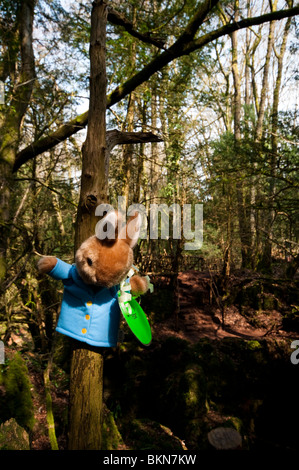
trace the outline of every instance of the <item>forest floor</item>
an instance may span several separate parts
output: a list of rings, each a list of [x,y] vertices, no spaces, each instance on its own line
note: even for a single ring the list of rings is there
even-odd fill
[[[179,308],[177,316],[167,314],[164,319],[152,323],[153,340],[157,343],[162,342],[170,337],[182,339],[194,344],[204,337],[213,340],[221,340],[228,337],[252,340],[272,339],[277,340],[283,340],[298,339],[298,333],[287,331],[283,328],[283,309],[277,308],[256,310],[247,305],[245,310],[242,305],[242,299],[224,304],[223,299],[219,294],[210,272],[188,271],[180,274],[178,280],[178,300]],[[31,450],[47,450],[51,449],[48,437],[45,393],[42,370],[35,365],[34,353],[28,352],[27,362],[30,379],[32,384],[35,420],[35,425],[31,437]],[[59,431],[58,445],[60,449],[66,449],[66,438],[68,399],[68,386],[60,387],[64,378],[54,377],[52,373],[51,392],[55,416],[66,416]],[[230,289],[237,287],[236,291],[245,283],[250,284],[251,277],[247,273],[235,273],[230,279]],[[166,298],[168,289],[166,280],[160,279],[160,283],[166,288]],[[11,347],[22,345],[17,343],[20,338],[16,337]],[[158,284],[155,290],[159,297],[161,291]]]
[[[234,305],[224,306],[216,289],[213,285],[211,274],[207,272],[191,271],[179,273],[178,282],[179,312],[176,318],[171,317],[153,326],[155,339],[162,339],[166,337],[172,336],[186,340],[192,343],[197,342],[200,338],[205,337],[213,340],[228,337],[238,337],[244,339],[281,338],[291,338],[299,335],[295,333],[283,330],[282,323],[283,314],[278,310],[274,309],[262,310],[258,312],[258,321],[252,317],[241,314],[238,306]],[[241,275],[231,277],[232,283],[240,283],[241,279]]]

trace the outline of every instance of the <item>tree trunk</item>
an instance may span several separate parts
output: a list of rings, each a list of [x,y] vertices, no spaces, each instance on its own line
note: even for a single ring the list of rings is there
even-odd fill
[[[108,202],[108,183],[109,161],[110,152],[115,145],[153,141],[161,140],[151,133],[125,133],[115,130],[106,132],[106,62],[105,58],[106,40],[107,6],[102,0],[96,0],[93,4],[91,19],[90,57],[90,101],[87,136],[82,149],[82,168],[80,197],[77,214],[75,240],[75,250],[89,237],[95,233],[95,226],[98,220],[95,214],[96,207],[102,203]],[[102,411],[103,379],[103,358],[100,348],[92,347],[80,342],[74,342],[70,382],[70,413],[69,450],[101,450]]]
[[[244,174],[240,173],[236,184],[238,212],[239,229],[241,244],[242,266],[244,268],[249,268],[251,265],[251,237],[250,216],[248,196],[243,181]],[[239,72],[238,68],[237,31],[235,31],[231,34],[232,52],[232,68],[234,87],[234,135],[236,159],[240,162],[242,157],[240,152],[241,134],[241,89]],[[236,13],[238,10],[238,1],[236,1]]]
[[[105,52],[106,30],[107,13],[105,4],[102,1],[98,0],[94,3],[91,18],[90,63],[90,100],[87,136],[82,148],[82,169],[80,198],[77,215],[75,247],[77,249],[85,239],[93,234],[97,220],[95,213],[96,207],[103,202],[107,202],[108,194],[108,166],[106,148],[106,71]]]
[[[161,176],[160,175],[158,160],[158,151],[157,144],[153,143],[151,146],[151,158],[150,175],[151,197],[151,203],[158,203],[158,186],[159,180]],[[157,104],[158,100],[157,91],[157,85],[155,77],[152,82],[151,88],[151,126],[155,133],[157,126],[157,122],[158,116],[157,111]]]
[[[260,99],[258,117],[255,132],[255,136],[256,152],[260,159],[262,159],[262,144],[263,124],[265,113],[266,101],[269,84],[269,75],[271,56],[274,43],[274,38],[275,22],[270,22],[266,57],[265,61]],[[271,209],[269,206],[262,212],[263,230],[260,230],[261,220],[259,222],[259,226],[256,227],[256,231],[260,233],[257,238],[261,240],[260,247],[257,245],[257,257],[258,261],[257,266],[258,270],[265,272],[271,272],[271,254],[272,248],[269,236],[271,231],[272,222],[271,221]],[[257,193],[257,200],[263,199],[261,195],[262,191],[259,191],[259,184],[257,183],[256,191]],[[275,11],[277,6],[277,0],[275,0],[272,7]],[[267,202],[263,201],[266,206]]]
[[[283,65],[283,59],[286,48],[287,40],[288,35],[291,23],[291,19],[288,19],[285,26],[281,48],[278,55],[277,53],[278,65],[276,80],[273,94],[273,98],[271,122],[271,144],[272,150],[270,158],[270,174],[268,194],[269,207],[267,208],[264,219],[264,229],[266,232],[263,249],[262,260],[262,265],[270,271],[272,259],[272,247],[273,225],[275,218],[275,211],[273,207],[275,194],[275,184],[276,168],[278,157],[278,121],[279,99],[281,85]]]
[[[133,156],[134,148],[133,144],[129,144],[124,146],[123,153],[123,159],[122,157],[123,162],[122,166],[123,180],[123,195],[125,199],[127,207],[130,206],[131,202],[137,202],[132,200],[133,196],[132,192],[129,191],[132,187],[132,176],[131,172],[133,164]],[[133,131],[134,109],[134,93],[132,93],[129,99],[129,103],[127,113],[127,128],[129,132]]]
[[[68,446],[69,450],[101,450],[102,420],[103,392],[103,357],[99,348],[93,348],[78,342],[74,346],[72,354],[70,391],[70,424],[69,441]]]
[[[131,171],[133,163],[133,156],[134,148],[132,144],[128,144],[123,149],[123,164],[122,168],[123,176],[123,195],[126,201],[127,207],[130,206],[131,202],[137,202],[135,201],[131,201],[132,191],[130,194],[130,189],[132,186],[132,176]],[[129,97],[128,105],[127,109],[127,113],[124,131],[133,132],[134,128],[135,104],[135,94],[136,93],[132,92]],[[128,56],[131,67],[135,72],[136,62],[136,41],[133,41],[128,51]],[[133,8],[133,14],[132,27],[135,28],[136,26],[136,5]]]
[[[137,173],[136,201],[136,202],[141,203],[142,197],[144,201],[146,198],[146,189],[145,166],[145,147],[143,143],[140,146],[138,154]],[[139,114],[140,112],[140,119],[142,123],[142,130],[146,130],[146,107],[145,103],[138,103],[140,109]]]
[[[106,64],[105,57],[106,37],[107,5],[101,0],[96,0],[93,4],[91,19],[90,57],[90,101],[87,137],[82,149],[82,166],[81,189],[76,224],[75,249],[77,249],[85,239],[94,234],[96,222],[95,210],[98,205],[107,201],[107,194],[108,180],[106,155]],[[92,348],[80,342],[76,342],[73,350],[70,383],[70,417],[69,450],[101,450],[102,409],[103,379],[103,358],[100,348]]]
[[[17,20],[16,30],[19,34],[19,38],[15,34],[15,40],[3,45],[6,50],[2,63],[2,78],[6,78],[8,71],[17,70],[17,54],[20,50],[21,63],[19,76],[15,82],[12,94],[11,104],[7,106],[4,113],[0,117],[0,230],[0,282],[4,280],[6,276],[6,260],[7,240],[10,229],[9,225],[10,219],[11,191],[13,187],[13,182],[12,173],[18,147],[20,130],[24,116],[31,98],[35,76],[35,67],[32,40],[33,23],[35,2],[32,0],[24,0],[21,4],[20,9],[17,13]],[[12,74],[12,80],[14,80],[13,72]]]

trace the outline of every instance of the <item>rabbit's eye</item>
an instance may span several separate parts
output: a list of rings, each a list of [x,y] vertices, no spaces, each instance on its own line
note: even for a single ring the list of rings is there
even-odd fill
[[[87,258],[87,262],[89,266],[92,266],[93,262],[92,261],[88,256]]]

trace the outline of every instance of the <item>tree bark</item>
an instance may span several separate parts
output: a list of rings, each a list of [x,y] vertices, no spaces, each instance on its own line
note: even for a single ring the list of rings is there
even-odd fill
[[[75,251],[83,241],[94,233],[96,222],[95,209],[101,202],[107,202],[107,192],[108,184],[106,168],[107,164],[106,143],[106,61],[105,57],[106,39],[107,5],[101,0],[95,0],[93,5],[91,17],[90,56],[90,104],[88,120],[88,129],[86,139],[82,149],[82,169],[80,197],[77,215],[75,241]],[[68,446],[70,450],[101,450],[102,410],[103,378],[103,358],[100,348],[93,348],[80,342],[76,342],[72,354],[72,360],[70,382],[70,418],[69,441]]]
[[[122,193],[125,198],[126,203],[128,208],[131,203],[130,198],[130,194],[131,172],[133,160],[133,152],[134,152],[132,144],[128,144],[123,148],[122,153],[122,170],[123,184]],[[127,130],[129,132],[133,132],[134,128],[135,104],[135,94],[136,93],[132,92],[129,97],[126,118],[123,130]],[[128,51],[128,57],[131,67],[132,71],[134,71],[136,66],[136,41],[132,41],[132,43]],[[132,27],[135,28],[136,26],[136,6],[133,6],[133,14]]]
[[[82,148],[82,168],[81,187],[76,226],[76,235],[75,248],[77,249],[86,238],[93,234],[96,223],[95,209],[101,202],[107,202],[107,193],[108,183],[107,176],[108,156],[106,152],[106,61],[105,56],[107,9],[105,4],[101,1],[97,0],[94,4],[91,17],[90,61],[90,102],[87,134],[85,143]]]
[[[273,94],[273,98],[271,122],[271,129],[272,133],[271,138],[271,144],[272,150],[269,163],[270,167],[270,174],[268,194],[268,200],[270,204],[265,212],[264,221],[264,228],[266,235],[264,238],[264,243],[261,263],[264,270],[269,271],[271,270],[272,258],[272,246],[273,224],[275,217],[275,212],[273,206],[274,202],[276,166],[277,162],[278,144],[277,133],[278,135],[278,119],[279,97],[281,85],[283,65],[283,59],[286,48],[288,34],[291,24],[291,19],[288,19],[285,26],[281,48],[277,58],[278,60],[276,81]]]
[[[152,144],[151,147],[150,177],[151,195],[151,203],[158,203],[158,183],[161,176],[160,174],[158,148],[156,144]],[[157,85],[155,78],[151,84],[151,126],[153,130],[157,129],[158,125],[158,111],[157,106],[158,102]]]
[[[123,150],[122,159],[122,167],[123,187],[122,192],[126,202],[127,207],[131,205],[130,196],[131,172],[133,161],[133,152],[134,152],[132,144],[126,144]],[[135,101],[134,92],[130,96],[127,113],[127,121],[126,123],[128,131],[131,132],[133,131],[134,111],[134,99]]]
[[[107,132],[106,146],[106,153],[109,155],[114,146],[118,145],[131,144],[143,143],[152,142],[161,142],[163,139],[156,135],[150,132],[122,132],[115,129]]]
[[[82,347],[82,344],[76,343],[73,349],[71,368],[70,397],[70,429],[68,446],[69,450],[101,450],[102,421],[103,391],[103,357],[98,348],[87,347]]]
[[[249,268],[251,265],[251,239],[250,220],[249,203],[244,182],[244,174],[239,173],[236,186],[237,194],[239,229],[241,244],[242,266],[244,268]],[[236,30],[231,34],[232,52],[232,69],[234,85],[234,135],[236,159],[241,162],[242,156],[240,151],[241,139],[241,90],[240,77],[238,67],[237,35]],[[238,11],[238,1],[236,1],[236,11]]]
[[[275,23],[270,21],[269,30],[268,41],[266,58],[265,60],[263,76],[261,92],[258,115],[257,123],[255,131],[255,138],[257,143],[259,143],[261,139],[262,135],[266,101],[268,88],[269,76],[270,60],[274,42],[274,33]]]
[[[29,104],[33,88],[35,77],[35,67],[32,40],[33,23],[35,2],[34,0],[24,0],[21,5],[17,15],[15,30],[19,32],[19,37],[15,33],[15,40],[10,44],[5,44],[7,53],[4,59],[8,61],[6,66],[4,67],[6,71],[17,69],[16,65],[17,57],[17,42],[21,60],[20,73],[14,85],[11,103],[0,118],[0,228],[0,282],[4,280],[6,275],[6,260],[7,240],[9,233],[10,210],[11,200],[10,196],[13,185],[12,174],[14,164],[16,160],[17,149],[19,142],[19,136],[23,118]]]
[[[266,101],[269,85],[269,75],[271,56],[274,43],[275,22],[271,21],[269,25],[269,30],[267,46],[267,50],[264,67],[262,85],[258,111],[257,123],[255,130],[255,139],[256,153],[261,160],[263,151],[262,147],[263,125],[265,113]],[[271,243],[268,237],[270,235],[267,230],[271,230],[271,224],[270,207],[266,207],[268,208],[262,212],[263,230],[260,230],[261,218],[257,217],[258,223],[256,227],[257,239],[257,269],[265,272],[271,272]],[[260,186],[257,181],[256,188],[256,197],[257,201],[262,200]],[[277,0],[275,0],[272,8],[276,11]]]

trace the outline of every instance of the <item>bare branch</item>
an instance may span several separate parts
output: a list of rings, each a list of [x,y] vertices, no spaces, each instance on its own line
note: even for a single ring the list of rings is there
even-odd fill
[[[106,138],[106,143],[107,147],[106,150],[109,154],[113,147],[117,145],[132,144],[152,142],[161,142],[164,140],[151,132],[123,132],[116,130],[107,131]]]

